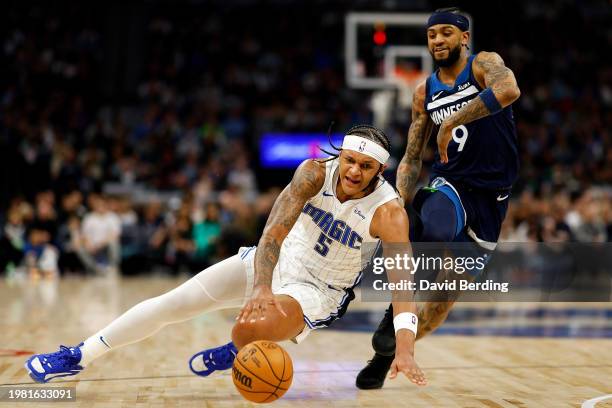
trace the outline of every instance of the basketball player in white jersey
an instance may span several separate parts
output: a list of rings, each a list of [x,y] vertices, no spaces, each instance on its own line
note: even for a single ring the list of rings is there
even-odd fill
[[[350,129],[345,136],[339,156],[324,161],[306,160],[297,169],[291,182],[276,200],[257,248],[241,248],[238,254],[206,269],[180,286],[158,297],[146,300],[133,307],[107,326],[75,347],[60,346],[59,352],[34,355],[24,364],[36,382],[46,382],[53,378],[75,375],[94,360],[109,351],[147,338],[168,324],[186,320],[208,311],[242,306],[232,333],[232,343],[195,354],[190,361],[191,371],[205,377],[214,371],[230,368],[238,349],[255,340],[280,341],[290,339],[299,342],[313,329],[324,327],[343,314],[354,295],[351,289],[360,281],[362,266],[361,246],[366,243],[382,241],[386,256],[392,256],[386,243],[408,243],[408,217],[394,188],[381,176],[389,157],[390,145],[382,130],[363,124]],[[391,377],[402,371],[414,384],[425,385],[426,379],[413,358],[417,324],[416,307],[410,292],[402,299],[394,293],[393,304],[397,346]],[[409,278],[403,271],[386,270],[391,283]],[[198,371],[194,368],[194,362],[202,364],[206,369]]]

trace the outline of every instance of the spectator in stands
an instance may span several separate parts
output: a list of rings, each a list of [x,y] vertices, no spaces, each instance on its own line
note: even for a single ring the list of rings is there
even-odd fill
[[[174,224],[170,226],[168,233],[168,244],[167,259],[174,275],[184,272],[193,273],[194,259],[196,248],[193,236],[193,225],[188,215],[179,215]]]
[[[82,225],[78,249],[78,253],[81,260],[89,272],[100,275],[112,274],[116,273],[120,259],[120,246],[121,222],[117,214],[109,210],[107,198],[103,195],[99,194],[90,194],[89,199],[90,207],[92,211],[85,215]]]
[[[39,229],[43,229],[46,230],[49,236],[49,242],[55,245],[57,244],[56,240],[59,226],[58,219],[55,209],[55,197],[53,192],[49,191],[38,193],[36,199],[35,216],[34,221]]]
[[[197,263],[201,265],[198,269],[203,269],[210,264],[209,259],[214,250],[215,242],[221,233],[220,216],[220,207],[218,203],[210,202],[206,204],[205,211],[196,211],[194,218],[195,221],[193,231],[195,246],[195,252],[194,257]]]
[[[574,231],[577,241],[582,242],[607,242],[607,226],[602,218],[603,212],[602,204],[598,199],[594,197],[592,192],[587,192],[579,201],[577,210],[578,216],[578,221],[574,227]]]
[[[29,228],[27,235],[28,239],[24,247],[24,253],[23,264],[30,279],[53,279],[59,277],[59,270],[58,266],[59,252],[51,243],[51,236],[45,225],[34,223]]]
[[[14,270],[21,262],[23,255],[23,250],[25,243],[25,234],[26,230],[23,221],[23,216],[18,206],[14,206],[9,209],[7,221],[0,236],[0,271],[6,271]]]

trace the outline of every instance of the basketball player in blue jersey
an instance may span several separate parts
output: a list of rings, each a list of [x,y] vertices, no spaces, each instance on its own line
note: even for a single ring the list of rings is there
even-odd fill
[[[325,327],[343,314],[354,295],[352,289],[359,283],[363,267],[361,249],[362,243],[382,241],[385,256],[401,255],[389,243],[409,243],[408,217],[395,190],[381,175],[389,158],[390,142],[382,131],[370,126],[355,126],[345,135],[339,155],[323,161],[307,160],[298,167],[291,182],[278,197],[272,209],[258,247],[242,248],[238,254],[206,269],[170,292],[137,304],[104,328],[74,347],[60,346],[59,352],[33,355],[24,365],[36,382],[46,382],[53,378],[75,375],[91,362],[112,350],[147,338],[166,325],[186,320],[208,311],[243,306],[232,331],[232,343],[194,354],[189,365],[194,374],[207,376],[214,371],[231,368],[238,349],[255,340],[280,341],[290,339],[299,342],[313,329]],[[418,324],[412,293],[404,293],[405,297],[394,296],[393,301],[397,348],[392,366],[395,374],[402,371],[414,384],[425,385],[426,379],[414,360],[414,345]],[[387,270],[391,283],[410,279],[410,271]]]
[[[408,135],[407,149],[397,171],[397,188],[405,202],[409,202],[420,173],[423,153],[432,131],[436,132],[438,149],[432,169],[432,178],[428,187],[419,190],[410,204],[417,214],[411,221],[411,242],[465,242],[482,256],[495,248],[507,209],[512,184],[517,179],[518,167],[517,141],[511,104],[519,98],[520,92],[514,75],[499,55],[493,52],[481,52],[473,56],[468,53],[469,21],[457,8],[439,9],[431,15],[427,24],[427,42],[429,50],[438,68],[427,80],[417,86],[413,95],[412,120]],[[381,388],[393,358],[394,348],[396,344],[392,325],[393,307],[391,304],[372,339],[375,355],[357,377],[356,386],[363,389]],[[459,293],[455,293],[445,302],[425,302],[418,312],[419,322],[418,339],[435,330],[446,318]]]

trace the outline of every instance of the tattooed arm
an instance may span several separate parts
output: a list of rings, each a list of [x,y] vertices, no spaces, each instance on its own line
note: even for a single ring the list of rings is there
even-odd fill
[[[429,139],[433,126],[433,122],[425,110],[424,104],[426,87],[424,81],[416,87],[413,97],[412,108],[412,122],[409,129],[406,151],[398,167],[397,174],[397,181],[396,186],[405,202],[409,202],[421,171],[423,153]]]
[[[383,256],[387,259],[394,259],[408,255],[412,256],[412,250],[409,241],[409,220],[406,212],[398,200],[392,200],[380,206],[375,212],[370,225],[370,234],[381,239],[383,250]],[[424,374],[415,361],[414,352],[415,334],[408,329],[401,329],[396,332],[396,348],[395,357],[391,365],[391,378],[395,378],[398,373],[404,373],[410,381],[418,385],[425,385],[427,381]],[[417,309],[413,292],[408,290],[398,291],[394,289],[391,293],[394,317],[402,313],[407,312],[417,314]],[[413,270],[399,267],[395,265],[385,265],[388,281],[396,284],[410,280],[413,281]]]
[[[314,196],[321,188],[325,179],[325,164],[312,160],[306,160],[297,169],[290,184],[284,189],[276,200],[273,206],[257,248],[254,261],[255,267],[255,286],[262,285],[270,286],[272,281],[272,272],[278,260],[281,245],[298,218],[307,200]]]
[[[485,87],[491,88],[498,102],[503,108],[509,105],[518,99],[520,95],[520,91],[513,73],[509,68],[505,66],[503,59],[496,53],[492,52],[480,52],[473,61],[473,70],[476,80]],[[474,98],[467,105],[445,120],[450,126],[454,127],[474,121],[490,114],[490,113],[481,98]]]
[[[497,53],[491,52],[481,52],[475,58],[472,66],[474,75],[477,81],[486,88],[490,88],[501,107],[504,108],[511,104],[519,98],[520,92],[514,74],[509,68],[505,66],[503,59]],[[447,148],[452,136],[452,129],[456,127],[490,115],[491,113],[481,98],[478,97],[473,99],[466,105],[445,120],[440,127],[437,138],[438,146],[441,160],[444,164],[448,161],[447,152]]]
[[[266,305],[272,305],[278,309],[280,313],[285,314],[279,303],[275,302],[271,289],[273,271],[279,258],[281,245],[298,218],[307,200],[314,196],[322,187],[325,179],[325,164],[312,160],[306,160],[297,169],[290,184],[284,189],[276,200],[269,216],[255,254],[254,265],[255,271],[253,295],[243,308],[237,318],[243,322],[265,316]]]
[[[509,68],[505,66],[503,59],[496,52],[480,52],[474,60],[473,71],[476,79],[482,86],[491,88],[502,108],[511,104],[520,97],[520,90],[513,72]]]

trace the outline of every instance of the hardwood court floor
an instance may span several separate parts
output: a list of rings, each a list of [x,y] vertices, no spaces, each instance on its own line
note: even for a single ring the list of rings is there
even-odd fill
[[[354,387],[355,376],[371,354],[370,333],[325,329],[312,333],[302,345],[283,343],[293,359],[295,368],[293,385],[286,395],[273,404],[278,407],[362,406],[367,407],[403,406],[413,407],[580,407],[585,400],[612,393],[612,339],[501,337],[440,335],[430,336],[417,344],[417,360],[428,377],[429,385],[420,389],[402,378],[387,382],[383,390],[361,391]],[[77,386],[77,403],[56,403],[41,405],[53,407],[123,407],[156,406],[215,407],[252,406],[234,390],[229,372],[202,378],[193,376],[187,366],[188,359],[196,350],[228,342],[234,311],[224,311],[201,316],[191,321],[169,326],[145,341],[114,351],[96,361],[75,379],[52,382],[53,386]],[[116,282],[91,279],[69,279],[54,283],[0,282],[0,386],[33,385],[23,366],[26,356],[14,356],[9,350],[55,351],[59,344],[75,345],[138,301],[161,293],[177,285],[182,280],[157,278],[148,279],[134,278]],[[352,310],[383,309],[384,305],[355,303]],[[589,304],[589,308],[610,309],[610,304]],[[599,403],[596,407],[612,407],[612,399]],[[16,406],[35,406],[28,402]]]

